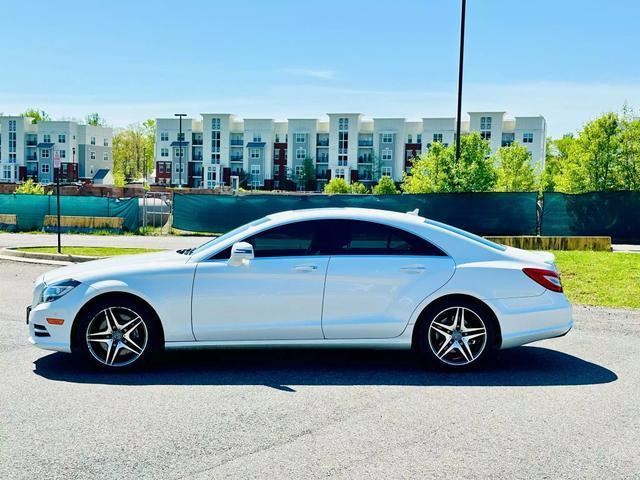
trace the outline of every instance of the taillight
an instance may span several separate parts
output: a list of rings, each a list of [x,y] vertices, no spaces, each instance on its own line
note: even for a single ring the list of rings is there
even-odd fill
[[[523,272],[535,282],[548,289],[555,292],[563,292],[563,289],[560,278],[557,272],[551,270],[535,268],[524,268]]]

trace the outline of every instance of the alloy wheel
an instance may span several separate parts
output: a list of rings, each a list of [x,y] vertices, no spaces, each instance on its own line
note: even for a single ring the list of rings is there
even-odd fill
[[[480,316],[471,309],[464,307],[449,307],[435,316],[431,322],[428,333],[429,346],[436,357],[443,363],[454,366],[464,366],[472,363],[481,355],[485,348],[487,339],[486,325]]]
[[[132,310],[124,307],[110,307],[102,310],[95,315],[89,323],[86,334],[86,339],[88,350],[99,363],[111,367],[123,367],[136,361],[144,352],[147,345],[148,337],[147,327],[142,317]]]

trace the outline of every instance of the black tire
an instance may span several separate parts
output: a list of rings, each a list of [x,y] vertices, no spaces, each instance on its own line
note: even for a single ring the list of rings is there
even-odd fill
[[[75,329],[74,348],[73,352],[82,363],[104,371],[119,372],[138,369],[148,365],[163,351],[163,337],[161,327],[156,315],[145,303],[125,296],[109,296],[92,304],[82,312]]]
[[[493,357],[497,351],[496,332],[493,318],[487,307],[478,302],[466,299],[451,299],[436,303],[430,307],[421,315],[414,339],[414,346],[421,361],[428,366],[447,371],[466,371],[476,369]]]

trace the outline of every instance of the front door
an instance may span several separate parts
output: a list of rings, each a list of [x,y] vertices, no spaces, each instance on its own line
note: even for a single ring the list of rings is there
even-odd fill
[[[390,338],[398,336],[404,331],[415,309],[428,296],[446,283],[453,276],[455,264],[452,259],[426,240],[403,230],[372,222],[344,220],[337,220],[331,231],[338,232],[343,237],[338,243],[337,249],[331,257],[326,280],[322,325],[325,339]]]
[[[192,321],[195,338],[199,341],[244,341],[322,339],[321,319],[324,284],[329,257],[322,255],[310,255],[314,231],[313,222],[300,222],[272,228],[243,240],[253,244],[255,258],[245,265],[233,266],[228,264],[230,249],[221,252],[211,259],[198,264],[194,281],[192,304]]]

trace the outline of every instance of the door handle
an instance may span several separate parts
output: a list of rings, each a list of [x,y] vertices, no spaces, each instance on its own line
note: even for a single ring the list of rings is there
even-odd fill
[[[318,267],[317,265],[306,264],[304,265],[298,265],[294,267],[294,271],[299,272],[308,272],[315,271],[319,268]]]
[[[409,265],[407,266],[401,267],[400,270],[404,273],[420,273],[426,270],[427,268],[426,266],[422,265]]]

